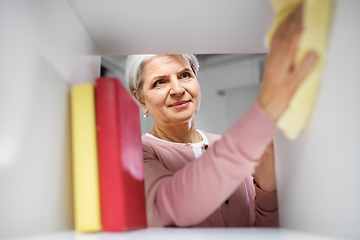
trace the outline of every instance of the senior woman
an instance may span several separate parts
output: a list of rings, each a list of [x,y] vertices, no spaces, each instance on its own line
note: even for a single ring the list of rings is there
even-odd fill
[[[148,226],[175,226],[186,227],[191,226],[214,227],[261,226],[278,226],[278,218],[274,161],[272,139],[277,130],[276,121],[285,109],[294,91],[315,64],[317,58],[315,53],[309,53],[297,68],[292,65],[298,40],[301,34],[301,19],[302,11],[301,6],[284,22],[275,35],[270,52],[266,60],[260,93],[258,98],[247,112],[222,136],[196,130],[194,118],[200,107],[201,92],[197,77],[197,73],[199,66],[195,56],[190,54],[174,55],[134,55],[128,57],[126,75],[126,80],[129,90],[135,97],[145,115],[151,114],[154,122],[153,129],[142,137]]]

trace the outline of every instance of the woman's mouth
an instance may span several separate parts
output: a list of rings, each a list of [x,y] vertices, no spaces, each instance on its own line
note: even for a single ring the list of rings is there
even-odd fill
[[[173,103],[170,105],[168,106],[176,109],[179,109],[187,107],[190,101],[191,100],[185,100],[187,101],[182,101]]]

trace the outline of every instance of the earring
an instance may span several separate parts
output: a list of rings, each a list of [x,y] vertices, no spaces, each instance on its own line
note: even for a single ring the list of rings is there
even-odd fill
[[[147,113],[142,116],[145,118],[149,117],[149,113]]]

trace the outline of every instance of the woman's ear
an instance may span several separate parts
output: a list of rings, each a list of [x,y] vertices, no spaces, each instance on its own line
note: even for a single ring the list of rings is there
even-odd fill
[[[134,96],[138,102],[141,108],[145,115],[148,111],[146,105],[143,101],[142,96],[141,98],[141,94],[140,94],[136,91],[134,89],[133,94]]]

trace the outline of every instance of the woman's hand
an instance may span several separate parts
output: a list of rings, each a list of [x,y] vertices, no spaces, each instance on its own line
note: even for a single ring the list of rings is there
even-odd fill
[[[294,61],[299,40],[303,29],[302,26],[302,15],[303,7],[299,6],[279,27],[273,38],[270,50],[265,62],[262,83],[258,100],[260,104],[269,115],[275,120],[279,118],[286,108],[293,94],[300,84],[315,65],[317,61],[317,54],[314,52],[309,52],[305,57],[298,67],[295,68]]]
[[[274,152],[274,148],[273,141],[271,141],[271,142],[266,148],[260,160],[260,164],[256,167],[255,172],[253,175],[253,177],[255,181],[262,190],[268,192],[274,192],[277,190],[276,183],[275,167]]]

